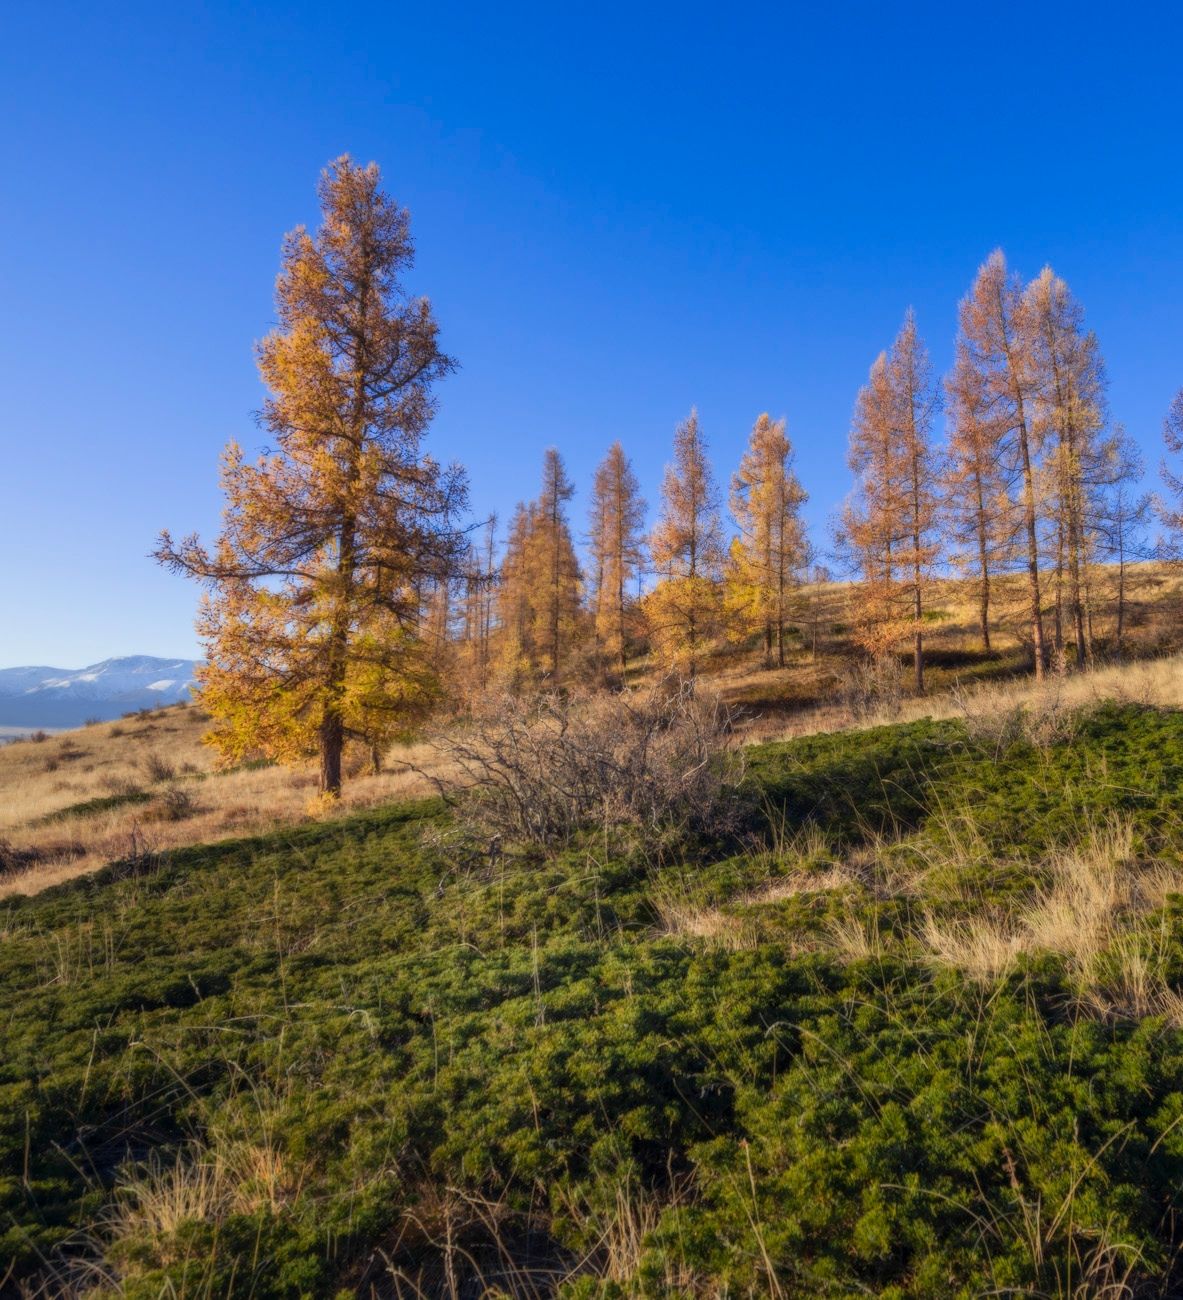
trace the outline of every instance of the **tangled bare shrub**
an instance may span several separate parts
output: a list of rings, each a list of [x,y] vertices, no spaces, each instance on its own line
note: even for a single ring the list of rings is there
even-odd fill
[[[145,769],[151,782],[156,783],[170,781],[174,779],[176,775],[175,765],[167,759],[156,753],[150,753],[144,761]]]
[[[649,691],[563,696],[551,693],[529,701],[505,695],[467,724],[437,733],[432,744],[453,775],[447,784],[457,792],[462,821],[479,834],[512,842],[552,845],[566,843],[580,829],[627,830],[649,848],[692,834],[722,835],[738,826],[741,759],[730,743],[733,716],[715,695],[696,692],[690,683],[667,679]]]
[[[173,785],[166,788],[156,802],[151,819],[163,821],[182,821],[195,815],[199,810],[195,800],[190,792],[178,786]]]
[[[37,862],[39,855],[36,850],[21,849],[14,846],[6,839],[0,839],[0,879],[9,876],[15,876]]]

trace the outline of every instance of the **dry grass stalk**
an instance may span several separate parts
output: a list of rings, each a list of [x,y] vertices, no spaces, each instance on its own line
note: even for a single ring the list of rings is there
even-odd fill
[[[751,921],[722,908],[694,903],[670,891],[658,890],[653,897],[653,904],[659,918],[659,933],[666,937],[691,940],[730,951],[737,951],[754,948],[759,938]]]
[[[1141,928],[1144,918],[1162,907],[1169,895],[1183,893],[1183,870],[1162,864],[1147,864],[1137,860],[1133,827],[1128,819],[1116,818],[1088,828],[1078,843],[1051,856],[1044,864],[1045,882],[1028,901],[1004,915],[994,909],[966,917],[942,919],[926,914],[915,936],[929,960],[956,967],[975,979],[990,981],[1004,974],[1021,954],[1044,952],[1060,955],[1082,989],[1087,1002],[1098,1010],[1136,1016],[1165,1015],[1172,1023],[1183,1024],[1183,996],[1169,987],[1165,979],[1165,940],[1153,948]]]

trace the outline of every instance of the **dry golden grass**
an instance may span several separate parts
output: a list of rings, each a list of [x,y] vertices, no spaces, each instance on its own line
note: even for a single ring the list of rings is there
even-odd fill
[[[756,715],[741,722],[740,731],[745,743],[764,743],[808,735],[926,719],[964,718],[968,723],[993,724],[1020,708],[1054,728],[1057,717],[1067,719],[1074,711],[1105,701],[1175,709],[1183,707],[1183,655],[1173,654],[1162,658],[1101,665],[1091,670],[1049,677],[1040,685],[1027,676],[932,692],[928,695],[903,699],[897,707],[858,715],[841,700],[803,709],[790,718],[776,715]]]
[[[1183,996],[1167,982],[1168,935],[1164,929],[1156,945],[1146,923],[1173,896],[1183,894],[1183,866],[1138,857],[1132,822],[1120,817],[1084,826],[1078,839],[1048,856],[1033,869],[1041,884],[1006,910],[956,886],[959,880],[971,880],[989,849],[972,827],[946,814],[940,848],[932,846],[927,857],[912,850],[901,864],[889,838],[873,838],[841,860],[827,860],[825,845],[816,829],[808,826],[765,855],[784,874],[770,875],[767,885],[735,896],[722,906],[698,903],[675,883],[660,886],[654,897],[662,935],[730,950],[753,948],[760,942],[759,908],[803,893],[850,891],[846,912],[828,922],[819,942],[844,960],[878,960],[889,950],[938,965],[954,967],[972,980],[989,983],[1001,977],[1023,956],[1046,952],[1061,957],[1081,992],[1082,1005],[1095,1014],[1140,1017],[1154,1014],[1183,1029]],[[923,899],[935,880],[948,912],[922,911],[914,924],[896,934],[881,930],[878,913],[861,906],[869,897]]]
[[[790,834],[782,826],[769,850],[754,850],[754,859],[768,870],[767,883],[732,898],[726,907],[706,905],[693,899],[691,892],[674,879],[657,883],[652,898],[659,920],[659,934],[735,951],[756,946],[759,941],[758,909],[804,894],[835,891],[863,885],[862,866],[866,854],[841,863],[831,860],[825,838],[812,822]]]
[[[903,697],[896,706],[860,712],[842,695],[851,663],[849,630],[860,587],[846,582],[802,589],[799,649],[785,669],[762,669],[750,654],[725,658],[710,679],[726,700],[746,711],[739,732],[749,744],[919,718],[958,716],[964,697],[978,698],[984,710],[997,702],[1045,695],[1024,675],[955,691],[958,678],[966,676],[981,648],[972,583],[951,578],[935,585],[925,629],[930,693],[923,697],[910,696],[908,668],[902,670]],[[1098,698],[1137,699],[1174,708],[1183,703],[1183,674],[1160,669],[1161,657],[1180,644],[1183,621],[1183,568],[1156,562],[1127,565],[1126,635],[1129,664],[1062,679],[1065,702],[1086,703]],[[992,646],[1000,673],[1015,669],[1026,634],[1025,591],[1022,575],[1011,574],[995,580],[992,610]],[[1112,566],[1095,566],[1090,577],[1097,611],[1093,629],[1100,643],[1112,643],[1117,574]],[[814,625],[818,628],[817,654],[812,653]],[[821,612],[810,618],[814,601]]]
[[[731,951],[753,948],[757,945],[757,936],[754,928],[748,919],[723,909],[694,903],[671,892],[659,891],[652,900],[660,921],[658,932],[663,936],[698,942]]]
[[[1183,1027],[1183,997],[1168,986],[1165,976],[1165,944],[1152,945],[1144,931],[1145,918],[1162,908],[1169,896],[1183,893],[1183,869],[1165,863],[1140,861],[1135,855],[1133,828],[1121,818],[1089,827],[1078,842],[1055,853],[1042,866],[1044,882],[1029,900],[1004,914],[993,908],[948,920],[926,915],[913,936],[932,962],[956,967],[971,978],[988,982],[1004,974],[1021,955],[1044,952],[1061,956],[1094,1011],[1139,1016],[1158,1014]]]
[[[0,747],[0,845],[8,862],[21,865],[0,876],[0,897],[37,891],[94,870],[110,862],[187,845],[264,832],[342,810],[359,809],[433,792],[430,780],[407,765],[431,770],[432,754],[424,747],[399,747],[388,756],[388,770],[378,775],[356,774],[347,782],[341,802],[325,810],[316,803],[316,775],[311,765],[296,768],[262,767],[217,772],[214,753],[200,740],[209,722],[195,706],[177,706],[153,713],[62,733],[41,741],[26,740]],[[112,806],[88,809],[77,807],[95,800],[112,800]]]
[[[247,1089],[251,1110],[246,1127],[250,1137],[232,1136],[215,1123],[204,1140],[191,1142],[167,1163],[151,1157],[147,1163],[123,1168],[105,1227],[110,1238],[165,1240],[174,1236],[185,1223],[217,1223],[230,1213],[249,1214],[264,1210],[274,1214],[299,1197],[306,1178],[306,1167],[285,1154],[277,1133],[278,1121],[266,1108],[274,1099]],[[240,1109],[238,1097],[230,1103],[231,1109]]]
[[[843,917],[832,921],[828,927],[830,943],[834,950],[846,960],[876,960],[882,957],[885,951],[886,941],[881,931],[877,912],[864,916],[852,910]]]

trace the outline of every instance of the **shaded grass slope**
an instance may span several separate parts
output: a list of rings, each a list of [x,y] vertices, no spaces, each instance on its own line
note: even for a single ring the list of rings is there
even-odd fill
[[[1165,881],[1183,849],[1183,714],[1114,706],[1090,713],[1049,744],[986,745],[951,721],[811,738],[752,751],[748,780],[758,841],[687,848],[683,861],[654,866],[594,836],[556,856],[467,857],[440,803],[407,804],[249,840],[173,851],[146,868],[114,867],[0,910],[0,1286],[135,1296],[628,1296],[881,1295],[1179,1295],[1177,1216],[1183,1208],[1183,1041],[1166,998],[1183,976],[1183,909]],[[985,980],[925,942],[932,924],[1018,926],[1049,891],[1049,856],[1121,823],[1121,871],[1162,886],[1099,940],[1093,965],[1032,940]],[[1112,997],[1117,941],[1140,956],[1159,1000]]]

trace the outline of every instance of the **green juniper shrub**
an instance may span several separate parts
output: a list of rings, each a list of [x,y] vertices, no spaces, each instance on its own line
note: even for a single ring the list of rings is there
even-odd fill
[[[918,917],[989,904],[1004,912],[1040,888],[1046,855],[1076,838],[1089,818],[1127,817],[1140,854],[1170,865],[1183,847],[1183,715],[1111,707],[1081,719],[1071,746],[1016,745],[994,762],[957,723],[924,722],[764,747],[750,754],[745,784],[769,822],[759,851],[688,846],[660,862],[615,858],[595,833],[578,832],[560,850],[457,860],[441,800],[382,809],[245,840],[172,851],[137,873],[118,867],[7,904],[0,930],[0,1253],[13,1295],[86,1267],[100,1294],[281,1297],[393,1294],[393,1278],[418,1279],[424,1293],[608,1296],[793,1295],[1174,1294],[1183,1169],[1183,1037],[1164,1015],[1089,1014],[1076,972],[1054,953],[1024,952],[993,982],[972,981],[916,949]],[[655,902],[663,890],[751,918],[750,941],[738,948],[660,929]],[[1171,899],[1139,929],[1172,985],[1183,975],[1183,901]],[[828,938],[841,917],[878,928],[882,951],[851,961]],[[954,861],[972,840],[967,886],[959,890]],[[833,871],[845,871],[841,887],[807,888]],[[808,842],[778,834],[811,822]]]

